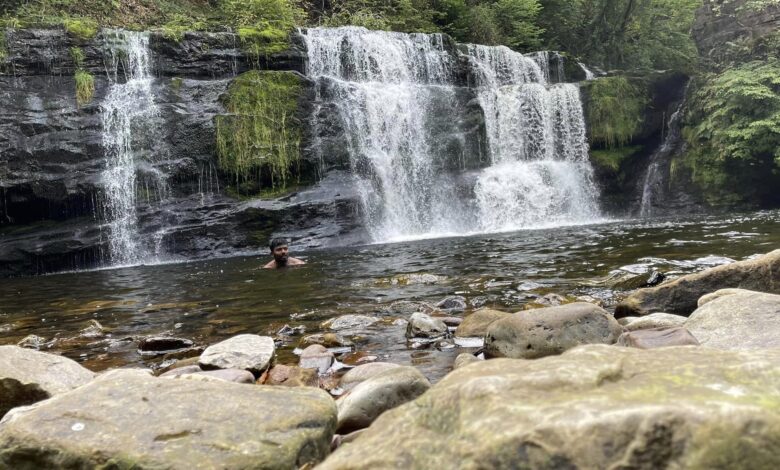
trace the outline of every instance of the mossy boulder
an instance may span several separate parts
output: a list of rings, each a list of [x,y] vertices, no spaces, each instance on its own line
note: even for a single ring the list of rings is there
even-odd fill
[[[104,375],[81,388],[30,407],[13,410],[0,425],[0,468],[268,468],[291,469],[321,461],[328,454],[336,423],[336,406],[326,392],[312,388],[254,386],[218,381],[171,380],[153,377],[141,370],[119,370]]]
[[[439,468],[530,468],[537,469],[646,468],[780,468],[780,367],[780,349],[751,352],[722,351],[692,347],[673,347],[650,351],[602,345],[585,345],[558,356],[533,360],[493,359],[456,369],[417,400],[383,414],[351,444],[342,446],[321,465],[321,469],[395,468],[416,469]]]
[[[687,275],[655,287],[640,289],[630,295],[616,306],[615,317],[640,316],[658,312],[662,312],[688,316],[697,308],[698,299],[704,295],[725,288],[740,288],[780,294],[780,250],[775,250],[765,255],[754,259],[711,268],[698,273]]]
[[[74,389],[89,382],[95,374],[72,360],[61,356],[9,345],[0,347],[0,418],[12,408],[31,404]]]

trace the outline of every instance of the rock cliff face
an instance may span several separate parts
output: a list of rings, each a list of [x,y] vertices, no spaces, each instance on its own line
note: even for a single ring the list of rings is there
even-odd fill
[[[760,2],[749,0],[707,0],[697,12],[692,32],[700,53],[703,57],[715,60],[719,60],[728,49],[728,43],[747,39],[754,40],[766,35],[780,30],[780,4],[769,2]]]
[[[110,86],[106,49],[107,31],[88,41],[77,40],[58,29],[5,31],[5,60],[0,58],[0,224],[0,276],[32,274],[100,265],[106,261],[107,232],[103,224],[103,172],[106,167],[100,112],[100,106]],[[236,35],[228,33],[187,33],[180,42],[170,40],[151,32],[149,41],[154,63],[152,90],[161,121],[150,150],[156,157],[137,169],[137,187],[145,187],[146,198],[138,197],[139,236],[154,238],[161,251],[172,257],[192,258],[262,250],[271,232],[292,235],[306,246],[350,242],[349,237],[335,237],[354,232],[356,209],[337,170],[314,188],[272,199],[239,200],[224,194],[229,178],[217,169],[214,130],[214,116],[225,112],[221,99],[233,77],[253,67],[303,73],[305,56],[299,38],[293,38],[291,50],[255,61],[240,49]],[[79,68],[94,76],[94,96],[86,105],[77,105],[74,73],[77,67],[72,47],[82,51]],[[312,180],[321,163],[303,152],[302,180]],[[165,194],[149,195],[155,176],[165,175]],[[300,117],[308,115],[310,85],[301,96]]]

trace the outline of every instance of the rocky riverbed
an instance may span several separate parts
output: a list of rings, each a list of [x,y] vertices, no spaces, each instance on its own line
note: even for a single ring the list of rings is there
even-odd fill
[[[614,315],[593,302],[561,300],[560,305],[509,311],[483,308],[471,310],[462,297],[450,296],[435,305],[422,302],[397,303],[392,323],[403,319],[408,343],[422,349],[450,342],[467,346],[450,364],[451,371],[434,385],[417,367],[386,362],[355,347],[352,332],[389,320],[365,315],[343,315],[329,320],[322,328],[332,331],[303,337],[294,362],[276,351],[281,337],[301,334],[289,325],[276,335],[238,334],[202,347],[168,334],[144,340],[142,351],[168,350],[166,364],[154,370],[134,367],[95,373],[65,357],[18,346],[0,346],[0,414],[0,467],[61,468],[107,466],[143,468],[309,468],[318,464],[323,468],[603,468],[621,466],[636,468],[777,468],[780,462],[780,302],[780,249],[762,256],[709,269],[631,292],[614,310],[639,316]],[[674,309],[694,291],[699,298],[690,310]]]

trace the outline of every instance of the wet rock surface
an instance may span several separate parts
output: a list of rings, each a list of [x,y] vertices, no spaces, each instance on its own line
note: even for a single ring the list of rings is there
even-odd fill
[[[321,345],[316,344],[308,347],[302,351],[299,361],[299,367],[306,369],[315,369],[319,374],[323,374],[328,371],[335,359],[334,354]]]
[[[430,388],[430,383],[415,367],[401,366],[387,370],[363,381],[356,386],[346,395],[337,401],[338,411],[338,423],[337,432],[343,434],[367,427],[382,413],[416,398]]]
[[[699,341],[703,346],[721,349],[736,349],[780,348],[780,295],[731,289],[726,291],[717,291],[714,296],[691,314],[685,326]]]
[[[698,299],[706,294],[725,288],[739,288],[780,294],[780,250],[776,250],[757,258],[708,269],[699,273],[687,275],[655,287],[641,289],[633,293],[617,306],[615,312],[616,317],[636,315],[646,315],[657,312],[664,312],[688,316],[696,309]]]
[[[275,365],[268,373],[265,384],[282,386],[295,387],[301,386],[318,387],[317,371],[313,369],[308,369],[294,366],[282,365]]]
[[[397,364],[384,362],[371,362],[373,363],[361,364],[346,372],[340,379],[339,386],[346,391],[348,391],[356,386],[360,383],[384,372],[401,366]]]
[[[489,326],[496,321],[512,315],[510,313],[486,308],[482,308],[466,316],[458,327],[455,332],[455,336],[462,337],[483,337],[487,331]]]
[[[407,338],[435,338],[447,335],[449,330],[446,324],[441,319],[419,312],[415,312],[409,319],[406,334]]]
[[[272,338],[263,336],[245,334],[232,337],[219,343],[207,347],[199,359],[199,366],[205,370],[218,369],[242,369],[247,370],[258,376],[268,368],[274,356],[275,346]]]
[[[621,322],[621,323],[627,331],[656,328],[668,328],[682,326],[687,321],[687,317],[683,316],[664,313],[654,313],[649,315],[641,317],[624,317],[621,321],[630,318],[632,320],[625,322]]]
[[[479,365],[455,370],[418,399],[383,414],[352,443],[339,448],[319,468],[607,468],[625,465],[638,468],[726,468],[734,466],[772,468],[780,464],[780,456],[772,449],[780,436],[780,416],[774,411],[780,399],[780,350],[738,352],[686,347],[663,348],[650,351],[602,345],[589,345],[573,349],[559,356],[533,360],[492,359]]]
[[[578,302],[555,307],[542,308],[519,312],[503,319],[498,320],[490,325],[485,336],[485,356],[532,359],[561,353],[578,345],[598,343],[613,344],[624,330],[608,312],[593,304]]]
[[[336,422],[336,409],[332,399],[324,391],[308,388],[250,386],[219,381],[192,381],[159,379],[140,371],[113,371],[70,393],[61,395],[31,408],[15,410],[0,425],[0,467],[15,468],[20,464],[42,468],[90,468],[104,466],[148,468],[213,468],[226,466],[234,468],[295,468],[316,463],[328,454]]]
[[[31,404],[69,391],[87,383],[96,375],[72,360],[64,357],[14,346],[0,346],[0,418],[12,408]]]

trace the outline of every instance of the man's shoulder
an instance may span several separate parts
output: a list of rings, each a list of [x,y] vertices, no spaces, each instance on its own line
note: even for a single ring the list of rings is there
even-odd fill
[[[271,260],[271,261],[264,265],[263,268],[264,269],[273,269],[277,267],[276,265],[276,261],[275,260]]]
[[[306,264],[306,262],[300,259],[294,258],[289,258],[288,261],[288,265],[302,265]]]

